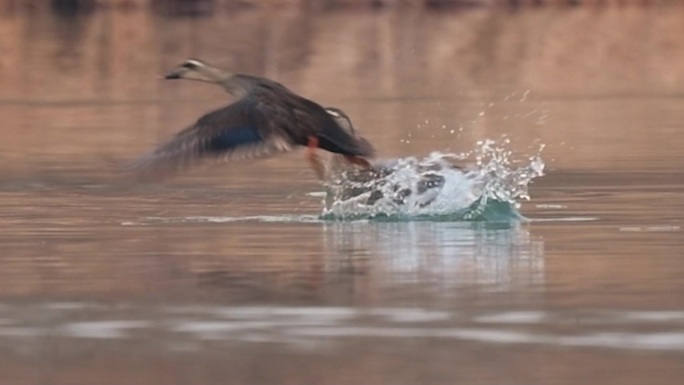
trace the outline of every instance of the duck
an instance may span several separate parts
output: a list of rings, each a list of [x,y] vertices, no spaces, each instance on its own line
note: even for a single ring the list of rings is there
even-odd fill
[[[306,155],[310,165],[318,175],[322,175],[321,164],[318,160],[317,149],[341,155],[347,163],[365,168],[371,168],[368,159],[375,157],[375,149],[369,141],[355,135],[343,126],[347,122],[338,116],[337,109],[327,109],[315,102],[297,94],[278,82],[263,77],[241,74],[234,74],[197,59],[187,59],[165,75],[164,79],[184,79],[206,82],[221,86],[235,99],[231,104],[201,116],[197,121],[179,132],[168,141],[132,163],[131,169],[142,175],[164,176],[182,171],[203,160],[235,161],[270,157],[304,147],[308,148]]]

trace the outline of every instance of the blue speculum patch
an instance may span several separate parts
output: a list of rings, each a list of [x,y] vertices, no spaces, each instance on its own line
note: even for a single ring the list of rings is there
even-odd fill
[[[257,128],[245,126],[246,127],[238,127],[224,132],[212,139],[207,146],[207,150],[213,152],[220,152],[236,148],[244,145],[260,143],[263,140]]]

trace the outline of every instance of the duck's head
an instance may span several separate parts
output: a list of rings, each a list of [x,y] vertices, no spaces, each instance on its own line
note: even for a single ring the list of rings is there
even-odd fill
[[[356,136],[350,117],[344,112],[340,109],[333,107],[326,107],[325,109],[328,114],[334,119],[337,124],[345,130],[345,131],[353,136]]]
[[[165,75],[165,79],[185,79],[202,81],[215,83],[223,81],[226,78],[231,76],[224,71],[214,67],[201,60],[195,59],[188,59]]]

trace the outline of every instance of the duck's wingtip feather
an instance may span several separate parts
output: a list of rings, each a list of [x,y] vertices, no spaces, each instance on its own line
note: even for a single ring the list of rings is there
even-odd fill
[[[148,180],[155,181],[163,179],[180,172],[182,167],[178,162],[166,162],[156,158],[154,154],[148,154],[125,164],[123,167],[123,171],[131,178],[138,181]]]

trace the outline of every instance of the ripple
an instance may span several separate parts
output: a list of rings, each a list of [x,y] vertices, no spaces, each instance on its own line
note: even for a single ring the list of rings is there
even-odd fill
[[[568,207],[567,205],[557,204],[536,204],[535,207],[541,209],[567,209]]]
[[[383,317],[391,322],[404,323],[412,323],[429,322],[444,321],[453,317],[453,314],[445,311],[436,311],[421,309],[378,309],[372,310],[372,309],[367,312],[369,314]]]
[[[323,343],[346,343],[351,338],[409,339],[448,339],[490,344],[518,344],[635,350],[684,351],[684,311],[585,310],[574,313],[539,310],[496,311],[469,313],[420,308],[297,307],[277,306],[221,306],[201,305],[179,306],[167,305],[151,306],[133,305],[110,307],[77,302],[61,303],[56,302],[31,305],[3,305],[6,315],[0,325],[0,342],[7,340],[6,346],[19,346],[17,339],[44,338],[73,338],[93,340],[132,340],[142,333],[152,336],[151,342],[175,351],[180,346],[191,347],[203,341],[230,344],[232,340],[247,343],[281,343],[313,348]],[[568,321],[581,329],[552,328],[555,325],[567,325]],[[37,317],[48,308],[53,317],[47,318]],[[658,327],[659,332],[645,331],[643,326]],[[140,315],[121,319],[122,313]],[[96,319],[84,320],[84,314]],[[69,317],[78,317],[78,321],[69,321]],[[526,325],[524,331],[515,325]],[[591,330],[580,330],[590,324]]]
[[[0,327],[0,337],[35,337],[43,334],[47,331],[43,328],[35,327],[15,327],[9,326],[7,327]]]
[[[650,322],[684,322],[684,311],[644,311],[638,312],[629,312],[620,314],[624,319],[633,321]]]
[[[578,216],[576,217],[569,217],[547,218],[532,218],[528,220],[531,222],[577,222],[596,221],[601,218],[595,217],[582,217]]]
[[[257,215],[255,216],[198,216],[176,217],[146,217],[139,221],[127,221],[121,222],[121,226],[143,226],[155,224],[171,224],[194,223],[224,223],[247,222],[282,223],[319,223],[323,221],[316,215],[282,215],[278,216],[268,215]]]
[[[475,322],[488,323],[499,323],[506,324],[510,323],[515,324],[529,324],[540,323],[546,319],[546,315],[544,312],[534,311],[520,311],[516,312],[508,312],[486,315],[473,318]]]
[[[133,329],[148,328],[152,326],[151,322],[140,320],[109,320],[105,321],[80,322],[65,324],[57,334],[68,337],[106,339],[117,339],[125,337],[128,330]]]
[[[338,327],[334,328],[291,328],[286,333],[303,337],[329,338],[352,337],[381,338],[430,338],[451,339],[500,344],[535,344],[586,347],[611,348],[623,349],[684,351],[684,333],[648,333],[644,334],[624,333],[606,333],[582,335],[561,336],[504,330],[453,328],[423,329],[419,328],[389,328],[367,327]]]
[[[272,327],[277,324],[267,321],[231,321],[180,321],[171,324],[169,331],[192,334],[203,340],[223,340],[227,339],[226,333],[241,332],[251,329],[260,329]]]
[[[618,231],[625,232],[678,232],[682,229],[679,226],[664,225],[660,226],[638,226],[620,227]]]

